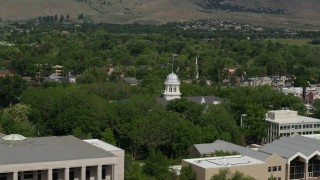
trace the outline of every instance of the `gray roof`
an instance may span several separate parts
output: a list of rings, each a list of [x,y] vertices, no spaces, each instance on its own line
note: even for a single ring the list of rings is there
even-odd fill
[[[275,153],[287,159],[291,158],[294,154],[300,153],[308,157],[316,151],[320,151],[320,141],[315,139],[310,138],[301,136],[297,134],[295,134],[289,137],[282,137],[278,140],[274,141],[271,143],[267,144],[260,149],[259,151],[271,154]]]
[[[183,97],[198,104],[201,104],[202,99],[206,100],[205,101],[205,104],[213,104],[214,102],[221,101],[222,99],[218,97],[214,96],[191,96],[187,97]]]
[[[0,133],[0,138],[4,137],[5,135],[6,137],[6,134]]]
[[[113,157],[114,155],[106,151],[94,146],[79,139],[73,136],[63,136],[59,137],[53,136],[48,137],[44,137],[30,138],[25,140],[17,141],[10,141],[0,140],[0,165],[9,164],[34,163],[39,162],[62,161],[70,160],[85,159],[91,159],[109,157]]]
[[[218,101],[221,102],[222,100],[221,98],[214,96],[190,96],[186,97],[180,97],[182,98],[186,98],[188,100],[198,104],[201,104],[202,100],[202,97],[205,101],[205,104],[213,104],[213,103]],[[164,97],[160,97],[156,99],[158,100],[157,101],[161,104],[166,104],[168,103],[168,99],[167,101]]]
[[[132,85],[138,85],[138,80],[134,77],[124,77],[124,81],[129,84]]]
[[[235,151],[239,153],[240,155],[244,155],[250,157],[263,161],[267,159],[270,155],[266,153],[257,151],[244,147],[237,145],[221,140],[216,140],[215,142],[206,144],[195,144],[194,146],[199,153],[202,154],[208,154],[213,153],[216,151],[224,151],[231,152]]]

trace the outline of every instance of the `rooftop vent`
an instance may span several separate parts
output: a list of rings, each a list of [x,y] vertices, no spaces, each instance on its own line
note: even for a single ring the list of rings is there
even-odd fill
[[[9,134],[11,135],[7,135],[3,137],[2,136],[2,140],[9,141],[19,141],[27,139],[27,138],[19,134]]]

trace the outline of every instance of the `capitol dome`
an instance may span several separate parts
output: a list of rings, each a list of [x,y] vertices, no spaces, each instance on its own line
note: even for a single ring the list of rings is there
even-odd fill
[[[165,84],[180,84],[180,81],[178,77],[175,73],[173,73],[173,72],[169,74],[166,79]]]
[[[2,140],[9,141],[18,141],[27,139],[27,138],[19,134],[9,134],[11,135],[7,135],[3,137],[2,136]]]

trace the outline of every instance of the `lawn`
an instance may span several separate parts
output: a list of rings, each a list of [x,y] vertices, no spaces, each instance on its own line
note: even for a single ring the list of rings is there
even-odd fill
[[[302,45],[307,45],[309,44],[307,43],[312,41],[312,39],[298,39],[284,38],[281,38],[277,39],[266,39],[271,41],[274,42],[278,42],[284,44],[293,45],[304,46]],[[309,45],[311,45],[310,43]]]

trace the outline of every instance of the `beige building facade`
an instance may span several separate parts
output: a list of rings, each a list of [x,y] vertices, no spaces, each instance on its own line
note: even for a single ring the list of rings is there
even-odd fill
[[[251,176],[259,180],[269,180],[272,175],[274,180],[313,180],[320,179],[320,140],[312,136],[308,135],[308,137],[302,136],[298,134],[294,134],[288,137],[285,136],[263,146],[258,150],[254,150],[220,140],[207,144],[196,144],[191,147],[189,152],[197,156],[207,156],[217,151],[236,152],[240,155],[233,156],[217,157],[209,157],[193,159],[184,159],[181,165],[191,165],[193,169],[197,174],[197,179],[202,180],[210,179],[214,174],[218,173],[220,169],[227,168],[234,172],[239,171]]]
[[[278,180],[285,180],[285,173],[286,161],[281,157],[275,154],[269,157],[266,161],[263,161],[246,156],[239,155],[233,156],[216,157],[212,157],[193,159],[184,159],[182,163],[183,166],[191,165],[194,171],[196,172],[198,180],[210,180],[212,176],[219,173],[220,169],[228,168],[232,172],[238,171],[250,176],[254,177],[255,179],[262,180],[264,179],[267,180],[272,176]]]
[[[9,137],[5,136],[0,141],[0,180],[120,180],[124,179],[124,151],[121,149],[96,139],[83,141],[75,137],[71,136],[26,138],[26,139],[14,137],[14,135],[8,135]]]

